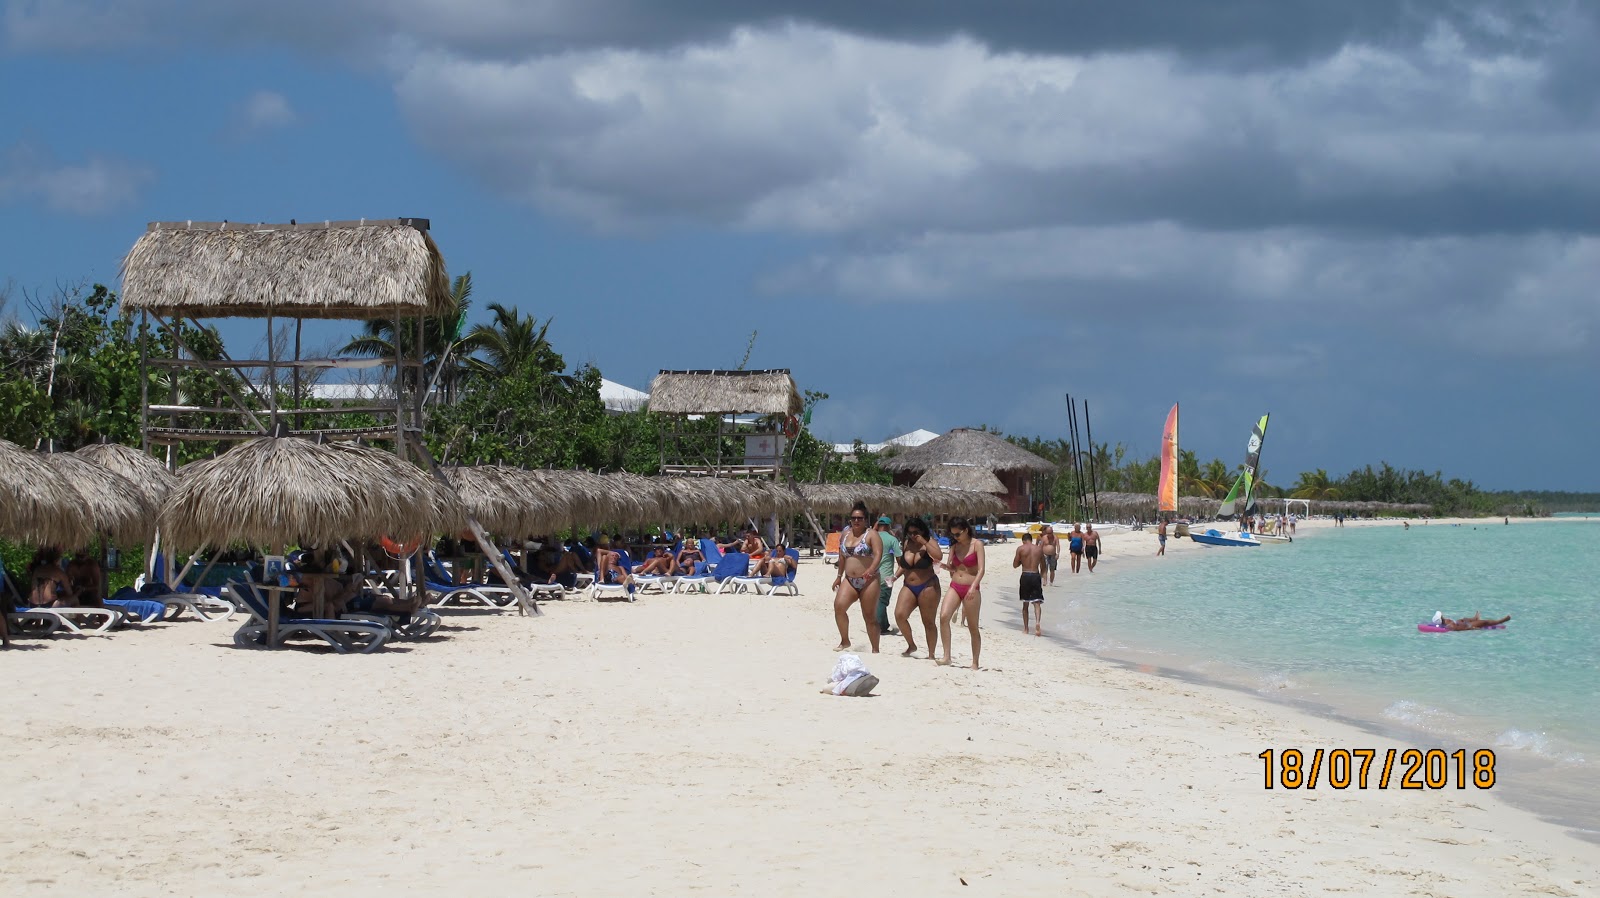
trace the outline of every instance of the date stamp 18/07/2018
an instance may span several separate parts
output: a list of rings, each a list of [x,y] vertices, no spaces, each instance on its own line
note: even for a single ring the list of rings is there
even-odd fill
[[[1257,756],[1264,764],[1264,788],[1315,789],[1321,784],[1336,790],[1397,788],[1415,790],[1466,789],[1469,785],[1479,789],[1491,789],[1495,784],[1495,753],[1487,747],[1475,750],[1411,749],[1272,749],[1268,748]]]

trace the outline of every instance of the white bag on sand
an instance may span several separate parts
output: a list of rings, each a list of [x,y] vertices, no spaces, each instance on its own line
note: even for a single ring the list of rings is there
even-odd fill
[[[877,678],[872,676],[858,655],[851,653],[844,653],[839,656],[831,675],[832,690],[835,695],[860,695],[870,691],[879,682]]]

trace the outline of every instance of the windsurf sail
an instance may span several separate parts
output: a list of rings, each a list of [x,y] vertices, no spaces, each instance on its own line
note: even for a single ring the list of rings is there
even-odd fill
[[[1160,460],[1160,476],[1158,484],[1158,512],[1176,512],[1178,508],[1178,492],[1177,477],[1179,408],[1176,403],[1169,412],[1163,431]]]
[[[1255,507],[1251,500],[1251,495],[1259,468],[1259,458],[1269,417],[1269,414],[1262,416],[1252,430],[1247,446],[1247,454],[1243,469],[1218,511],[1219,517],[1239,513],[1249,514],[1254,513]]]

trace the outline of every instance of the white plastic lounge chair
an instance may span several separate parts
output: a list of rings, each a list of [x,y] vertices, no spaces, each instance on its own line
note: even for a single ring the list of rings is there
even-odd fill
[[[789,572],[785,577],[773,578],[767,584],[766,595],[774,595],[779,589],[787,589],[790,595],[800,595],[796,584],[798,561],[798,551],[791,548],[786,553],[789,558]]]
[[[122,611],[112,608],[82,607],[27,607],[18,609],[17,614],[33,616],[42,615],[53,617],[59,622],[59,629],[73,635],[109,635],[110,631],[130,619]]]
[[[267,646],[269,608],[266,601],[252,584],[242,581],[231,581],[225,589],[252,613],[252,617],[234,635],[235,646],[250,648],[279,648],[292,636],[306,636],[322,639],[340,653],[354,652],[371,653],[382,647],[392,634],[388,626],[368,620],[279,619],[277,645]]]
[[[605,596],[618,596],[626,598],[630,602],[636,600],[635,592],[629,588],[629,584],[617,583],[601,583],[597,581],[591,584],[590,593],[591,600],[596,600]]]
[[[228,621],[240,610],[236,604],[223,597],[200,593],[179,592],[139,597],[146,600],[160,602],[167,607],[161,621],[178,621],[185,611],[191,612],[205,622]],[[135,590],[142,590],[145,584],[145,577],[141,573],[133,583]]]
[[[12,636],[26,635],[31,636],[52,636],[59,632],[73,632],[70,623],[59,616],[38,610],[18,610],[7,615]]]

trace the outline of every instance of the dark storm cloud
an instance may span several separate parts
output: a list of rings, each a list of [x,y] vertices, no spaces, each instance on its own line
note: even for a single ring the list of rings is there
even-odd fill
[[[654,49],[690,42],[715,41],[741,26],[764,27],[798,22],[894,40],[933,42],[964,34],[1000,50],[1078,54],[1164,49],[1223,62],[1264,65],[1289,63],[1329,53],[1352,41],[1382,46],[1413,44],[1442,22],[1476,45],[1509,48],[1558,28],[1551,22],[1571,14],[1572,5],[1499,1],[1292,0],[995,0],[889,0],[885,2],[766,0],[560,0],[535,4],[506,0],[351,0],[347,2],[206,0],[203,4],[171,0],[11,0],[6,18],[13,41],[25,45],[73,46],[204,37],[244,42],[266,40],[320,48],[369,45],[375,39],[398,39],[407,44],[504,58],[576,48],[619,47]]]

